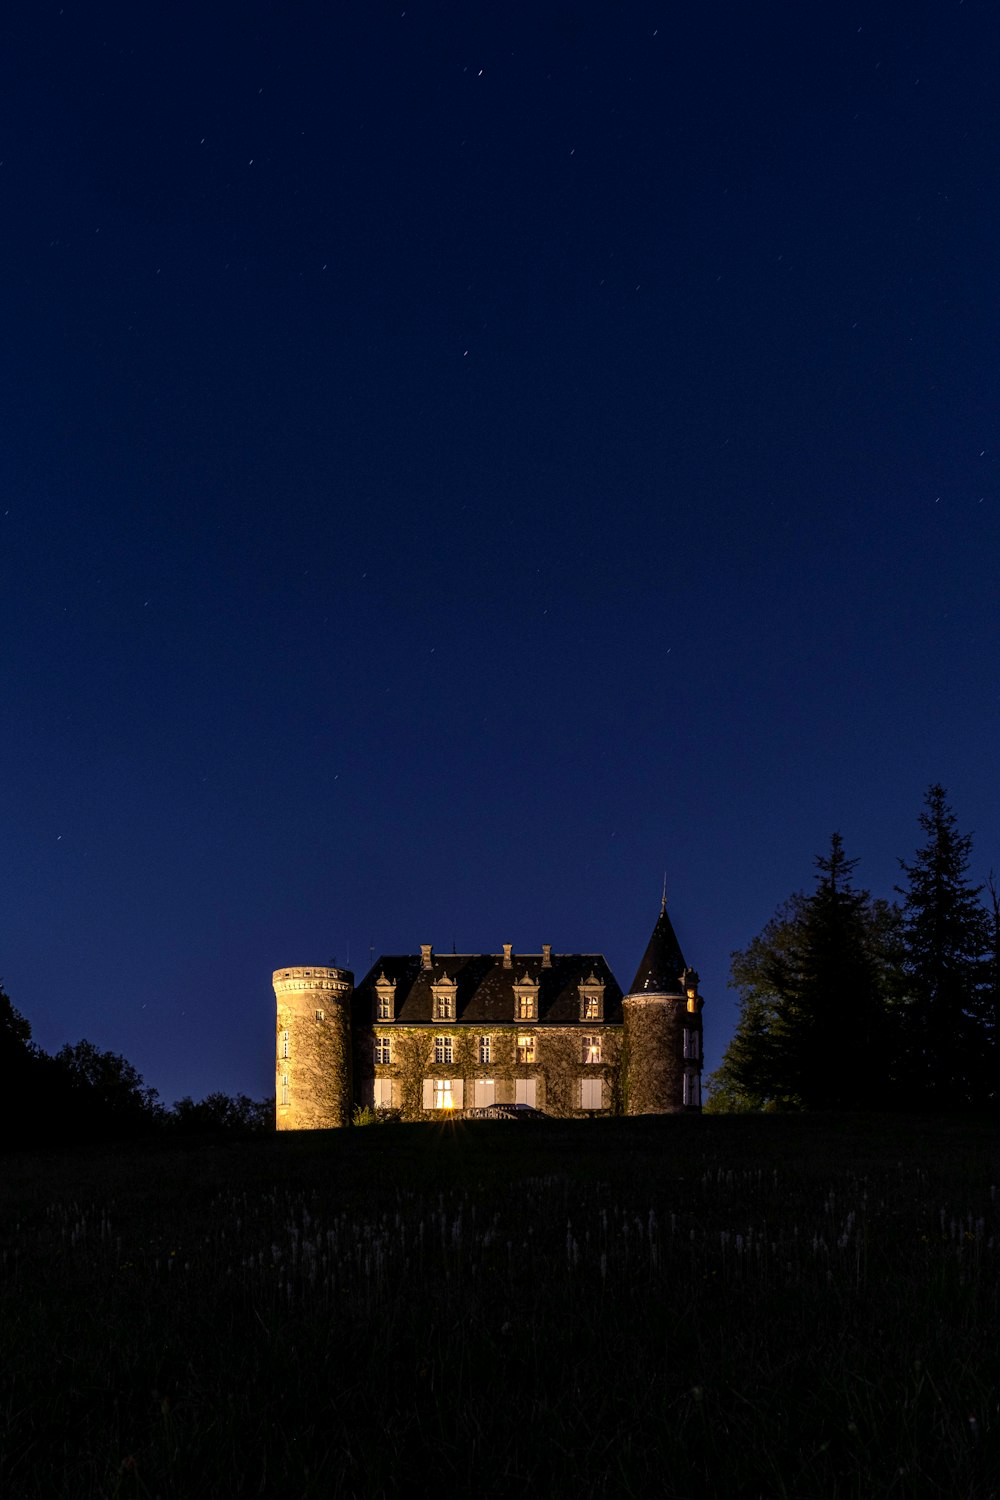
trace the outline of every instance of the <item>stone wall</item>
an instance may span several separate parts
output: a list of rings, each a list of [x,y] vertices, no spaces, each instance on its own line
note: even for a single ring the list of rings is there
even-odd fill
[[[702,1048],[700,1012],[688,1010],[688,1000],[684,995],[641,994],[628,996],[622,1001],[625,1020],[625,1112],[631,1115],[683,1112],[701,1105],[685,1105],[684,1078],[686,1072],[700,1077]],[[698,1039],[698,1058],[684,1058],[684,1030],[696,1032]]]
[[[346,970],[324,967],[297,967],[274,971],[273,982],[277,1002],[276,1025],[276,1126],[277,1130],[330,1128],[349,1124],[353,1100],[350,1010],[353,976]]]
[[[553,1116],[564,1117],[581,1116],[580,1080],[600,1078],[603,1082],[603,1111],[621,1114],[623,1107],[621,1072],[622,1026],[596,1022],[577,1026],[537,1026],[514,1024],[486,1029],[436,1023],[416,1025],[394,1023],[358,1029],[355,1039],[356,1097],[360,1103],[372,1103],[374,1079],[389,1079],[392,1083],[392,1103],[407,1120],[425,1119],[438,1112],[424,1109],[423,1082],[426,1078],[463,1080],[463,1108],[473,1107],[475,1079],[493,1079],[496,1103],[515,1102],[517,1079],[536,1079],[536,1107]],[[592,1064],[582,1061],[584,1036],[601,1037],[601,1062]],[[531,1034],[536,1045],[534,1062],[517,1062],[517,1037]],[[451,1036],[453,1062],[435,1062],[435,1037]],[[375,1038],[389,1038],[393,1059],[389,1065],[375,1063]],[[479,1038],[489,1034],[493,1051],[488,1065],[478,1062]]]

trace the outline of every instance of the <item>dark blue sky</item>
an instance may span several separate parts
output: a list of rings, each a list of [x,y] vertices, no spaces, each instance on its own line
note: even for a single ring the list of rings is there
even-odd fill
[[[370,949],[601,949],[627,985],[656,916],[664,867],[676,931],[703,979],[708,1065],[716,1063],[734,1022],[727,956],[753,936],[840,828],[867,885],[887,893],[915,845],[923,790],[940,779],[977,844],[977,876],[1000,860],[998,637],[998,9],[984,0],[651,4],[294,3],[131,4],[11,0],[0,20],[0,298],[3,888],[0,898],[0,975],[46,1048],[83,1036],[126,1055],[164,1095],[273,1088],[271,969],[334,959],[364,972]]]

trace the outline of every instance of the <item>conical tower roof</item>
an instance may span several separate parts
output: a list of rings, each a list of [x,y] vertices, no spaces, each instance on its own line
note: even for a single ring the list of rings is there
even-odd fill
[[[660,913],[628,994],[655,993],[677,994],[683,991],[683,976],[686,969],[685,961],[666,910],[666,904],[664,899]]]

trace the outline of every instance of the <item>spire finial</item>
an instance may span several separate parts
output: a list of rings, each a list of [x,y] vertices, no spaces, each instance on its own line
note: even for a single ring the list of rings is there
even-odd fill
[[[661,902],[661,914],[665,913],[666,909],[666,873],[664,870],[663,881],[663,886]]]

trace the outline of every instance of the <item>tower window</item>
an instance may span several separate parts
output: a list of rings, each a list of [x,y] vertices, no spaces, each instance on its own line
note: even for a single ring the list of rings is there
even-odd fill
[[[444,1063],[451,1064],[453,1060],[453,1039],[449,1036],[436,1036],[434,1046],[434,1061],[439,1064]]]
[[[684,1076],[683,1089],[683,1103],[687,1106],[700,1106],[701,1102],[700,1089],[700,1076],[694,1072],[686,1072]]]
[[[582,1059],[585,1064],[593,1064],[602,1062],[601,1040],[600,1036],[585,1036],[583,1040]]]
[[[325,1018],[325,1012],[321,1009],[317,1009],[315,1013],[315,1017],[318,1022],[322,1022]]]
[[[478,1059],[480,1064],[490,1064],[492,1060],[492,1038],[488,1035],[484,1035],[479,1038]]]
[[[289,1056],[289,1033],[286,1029],[282,1034],[282,1047],[281,1054],[283,1058],[287,1059]]]
[[[289,1105],[289,1078],[287,1074],[283,1074],[281,1082],[281,1105]]]
[[[535,1062],[535,1037],[530,1034],[517,1036],[517,1063],[523,1064]]]
[[[700,1060],[699,1034],[694,1028],[685,1028],[684,1033],[684,1044],[683,1055],[685,1059],[696,1060]]]

